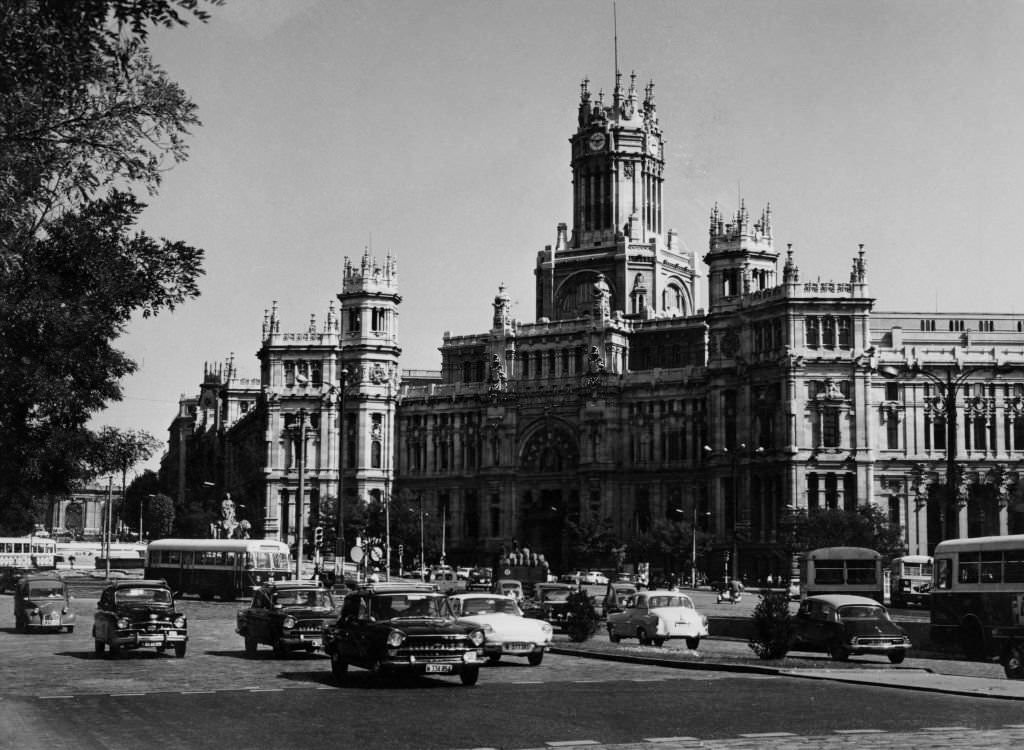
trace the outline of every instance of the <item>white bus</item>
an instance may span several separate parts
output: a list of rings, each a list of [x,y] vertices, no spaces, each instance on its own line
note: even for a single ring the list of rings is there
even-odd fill
[[[934,642],[958,645],[968,657],[984,659],[999,658],[1008,679],[1024,679],[1024,535],[1010,535],[947,540],[939,543],[933,552],[934,562],[933,581],[930,595],[931,617],[930,637]]]
[[[253,587],[271,580],[287,580],[292,578],[295,568],[287,544],[273,540],[161,539],[148,544],[144,576],[148,579],[165,579],[176,595],[194,594],[203,599],[210,599],[216,596],[227,602],[252,593]]]
[[[26,536],[22,537],[0,537],[0,593],[13,589],[21,571],[27,571],[40,569],[49,570],[55,567],[56,542],[51,538],[38,536]]]
[[[915,605],[924,607],[928,605],[933,573],[933,558],[926,555],[908,555],[892,559],[890,567],[891,606],[899,608]]]
[[[880,552],[868,548],[852,547],[829,547],[812,550],[800,558],[800,599],[813,595],[826,594],[850,594],[872,598],[884,604],[884,587]]]

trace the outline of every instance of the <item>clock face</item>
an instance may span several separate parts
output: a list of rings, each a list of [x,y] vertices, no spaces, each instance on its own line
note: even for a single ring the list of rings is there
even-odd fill
[[[605,146],[605,135],[599,132],[591,135],[588,139],[588,147],[593,151],[599,151]]]

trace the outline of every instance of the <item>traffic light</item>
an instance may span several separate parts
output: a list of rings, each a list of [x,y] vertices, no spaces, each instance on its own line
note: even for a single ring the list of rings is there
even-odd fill
[[[317,548],[321,547],[323,543],[324,534],[324,530],[322,526],[317,526],[314,530],[314,543]]]

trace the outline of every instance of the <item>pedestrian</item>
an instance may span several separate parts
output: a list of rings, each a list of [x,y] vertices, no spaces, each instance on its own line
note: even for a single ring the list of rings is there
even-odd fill
[[[773,586],[774,582],[774,578],[772,574],[768,574],[767,579],[767,584],[769,588]]]

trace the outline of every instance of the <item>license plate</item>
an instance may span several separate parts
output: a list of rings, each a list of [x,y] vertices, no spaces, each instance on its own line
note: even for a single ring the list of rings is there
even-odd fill
[[[158,644],[163,642],[163,636],[159,635],[143,635],[139,637],[139,642],[143,644]]]
[[[305,643],[309,643],[314,645],[318,647],[321,646],[322,641],[321,637],[307,636],[301,636],[301,641]]]
[[[427,664],[425,669],[426,673],[447,673],[451,672],[451,665],[447,664]]]
[[[525,642],[511,642],[506,644],[505,643],[505,648],[510,651],[516,651],[529,650],[533,648],[533,644]]]
[[[45,616],[43,622],[46,624],[54,624],[59,623],[59,617],[55,615],[49,615]]]

